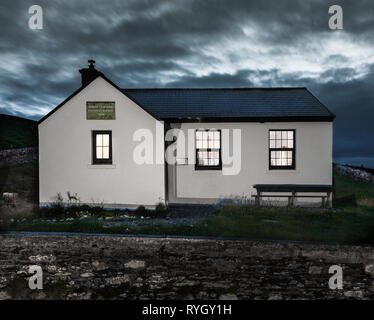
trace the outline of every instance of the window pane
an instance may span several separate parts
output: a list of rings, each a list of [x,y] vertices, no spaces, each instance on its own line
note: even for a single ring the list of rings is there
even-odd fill
[[[287,139],[287,131],[282,131],[282,139]]]
[[[287,158],[287,151],[281,151],[281,158]]]
[[[102,156],[103,154],[102,158],[105,159],[109,159],[109,147],[103,147],[103,152]]]
[[[287,157],[292,159],[292,151],[288,151],[288,153]]]
[[[196,138],[200,140],[202,139],[202,132],[200,131],[196,131]]]
[[[218,149],[220,148],[220,142],[221,141],[218,140],[214,141],[214,145],[213,148]]]
[[[282,138],[281,142],[282,140],[281,147],[283,148],[287,148],[288,145],[287,140],[283,140]]]
[[[208,148],[214,148],[214,140],[209,140],[208,143]]]
[[[216,140],[220,140],[220,132],[219,131],[215,131],[214,134],[214,139]]]
[[[275,131],[270,131],[270,139],[275,139]]]
[[[279,139],[280,141],[281,137],[281,131],[276,131],[276,139]]]
[[[198,149],[202,148],[203,144],[202,141],[198,140],[197,139],[196,146]]]
[[[279,166],[281,165],[281,159],[277,158],[276,161],[276,165]]]
[[[293,139],[293,131],[288,131],[288,139]]]
[[[282,166],[286,166],[287,164],[287,159],[280,159],[282,160],[281,164],[282,162]]]
[[[275,151],[271,151],[271,159],[275,159],[276,157],[276,152]]]
[[[275,148],[281,148],[281,140],[275,140]]]
[[[288,140],[288,148],[293,148],[293,140]]]
[[[271,159],[271,165],[274,166],[276,165],[276,160],[275,159]]]
[[[102,147],[96,147],[96,158],[98,159],[102,159]]]
[[[102,136],[104,135],[98,134],[96,136],[96,146],[102,146]]]
[[[202,138],[203,140],[207,140],[208,134],[208,132],[204,131],[202,133]]]
[[[270,140],[270,148],[275,148],[275,140]]]
[[[292,164],[292,159],[287,159],[287,165],[291,166]]]
[[[213,131],[209,131],[208,134],[208,139],[213,140],[214,138],[214,132]]]
[[[103,144],[101,145],[108,147],[109,147],[109,134],[106,134],[102,135],[103,139]]]

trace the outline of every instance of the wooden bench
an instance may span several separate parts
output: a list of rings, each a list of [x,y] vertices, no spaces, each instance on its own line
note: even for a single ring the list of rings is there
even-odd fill
[[[290,207],[294,206],[294,199],[299,197],[302,198],[321,198],[321,207],[325,208],[330,206],[329,202],[331,194],[333,190],[332,185],[325,185],[303,184],[256,184],[252,186],[257,190],[257,194],[251,196],[255,198],[255,204],[260,206],[260,199],[266,197],[288,198],[288,206]],[[286,192],[291,194],[287,195],[263,194],[264,192],[268,193],[271,192],[275,192],[279,193]],[[323,193],[323,195],[298,195],[299,192],[306,193]]]

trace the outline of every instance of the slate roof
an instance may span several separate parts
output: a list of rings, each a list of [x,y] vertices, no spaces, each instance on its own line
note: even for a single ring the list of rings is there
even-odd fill
[[[305,88],[241,88],[197,89],[193,88],[131,89],[122,89],[99,72],[95,77],[77,90],[47,114],[38,121],[38,125],[48,118],[97,78],[101,77],[155,118],[170,122],[175,121],[192,122],[196,121],[225,122],[235,121],[244,122],[289,121],[332,121],[335,116],[311,93]]]
[[[122,92],[129,96],[152,114],[161,119],[166,120],[215,121],[227,121],[234,120],[238,121],[242,120],[249,121],[290,120],[299,121],[332,121],[334,116],[312,93],[305,88],[264,88],[258,89],[254,88],[214,89],[183,89],[122,89]]]

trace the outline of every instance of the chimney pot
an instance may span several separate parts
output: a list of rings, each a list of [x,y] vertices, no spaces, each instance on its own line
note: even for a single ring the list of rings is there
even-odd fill
[[[79,71],[81,74],[82,87],[83,86],[85,86],[93,80],[98,76],[102,74],[102,73],[95,69],[94,63],[95,65],[95,60],[91,60],[93,59],[89,60],[88,59],[89,66],[88,68],[84,68],[79,70]]]

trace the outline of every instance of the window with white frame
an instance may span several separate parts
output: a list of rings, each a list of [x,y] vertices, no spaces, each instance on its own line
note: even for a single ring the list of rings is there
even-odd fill
[[[200,129],[195,131],[196,153],[196,161],[195,170],[203,170],[207,169],[218,170],[222,168],[221,161],[221,130],[209,130],[211,129],[204,130]]]
[[[92,131],[93,153],[93,161],[92,159],[93,164],[112,164],[112,132],[110,131]]]
[[[295,169],[295,132],[294,128],[289,130],[269,130],[269,169]]]

